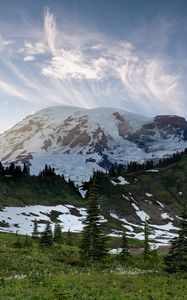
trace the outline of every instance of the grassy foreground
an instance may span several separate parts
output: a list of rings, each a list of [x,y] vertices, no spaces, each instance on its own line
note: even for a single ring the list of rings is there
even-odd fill
[[[25,241],[25,237],[20,237],[21,248],[16,248],[14,243],[18,240],[15,235],[7,234],[0,234],[0,300],[25,300],[29,299],[36,300],[74,299],[79,300],[107,300],[114,299],[119,300],[123,299],[146,300],[155,300],[186,299],[187,291],[187,276],[184,274],[179,274],[169,275],[162,271],[162,264],[160,258],[157,265],[152,265],[144,266],[140,255],[134,255],[129,263],[121,263],[114,255],[108,256],[105,262],[90,266],[84,264],[80,261],[78,248],[73,245],[61,244],[56,244],[48,249],[41,249],[36,242],[29,239],[30,245],[24,246]]]

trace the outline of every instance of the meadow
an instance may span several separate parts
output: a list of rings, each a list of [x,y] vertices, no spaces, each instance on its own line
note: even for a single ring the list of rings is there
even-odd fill
[[[186,273],[169,274],[164,271],[163,260],[163,256],[159,255],[150,262],[144,263],[143,258],[141,254],[134,254],[129,258],[124,261],[119,260],[119,255],[108,254],[102,262],[91,264],[86,263],[80,260],[78,244],[79,239],[75,234],[70,237],[66,234],[63,234],[63,242],[60,244],[55,243],[50,247],[43,247],[39,246],[38,242],[29,237],[0,233],[0,300],[55,300],[59,299],[102,300],[121,300],[125,299],[134,300],[155,300],[186,299],[187,291],[187,277]],[[114,245],[114,240],[109,242]]]

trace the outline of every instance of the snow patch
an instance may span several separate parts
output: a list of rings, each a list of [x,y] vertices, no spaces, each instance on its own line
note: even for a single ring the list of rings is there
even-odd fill
[[[149,215],[145,212],[142,210],[140,210],[138,206],[134,203],[132,203],[132,205],[135,209],[136,211],[136,213],[141,220],[144,221],[147,219],[150,219]]]
[[[117,178],[118,182],[116,182],[112,180],[111,179],[111,183],[115,186],[118,185],[122,185],[129,184],[129,182],[125,180],[126,179],[121,176],[120,176]]]
[[[158,245],[168,245],[170,244],[170,240],[176,236],[176,235],[177,234],[170,231],[177,230],[179,229],[170,222],[164,225],[149,224],[151,231],[150,236],[149,234],[149,239],[155,241],[151,244]],[[134,223],[128,222],[125,218],[121,218],[119,217],[114,213],[110,213],[111,217],[112,217],[124,223],[123,226],[127,228],[130,232],[127,231],[127,236],[130,238],[135,238],[139,240],[144,240],[144,225],[132,224]],[[135,232],[136,228],[141,231],[139,233]]]
[[[163,209],[164,207],[164,205],[162,203],[157,200],[157,202]]]
[[[146,193],[147,198],[148,197],[152,197],[154,195],[150,193]]]
[[[157,173],[160,171],[155,169],[149,169],[151,170],[146,170],[146,172]]]
[[[85,208],[77,208],[71,205],[44,206],[42,205],[33,205],[35,206],[15,207],[6,207],[0,211],[0,220],[6,224],[9,224],[9,227],[0,227],[0,231],[11,232],[16,233],[17,231],[21,234],[26,234],[31,235],[33,230],[33,223],[35,219],[38,221],[38,227],[39,231],[43,231],[46,225],[45,225],[47,221],[50,221],[50,216],[52,211],[56,211],[54,212],[57,213],[57,220],[61,225],[62,231],[67,232],[70,228],[70,231],[74,232],[78,232],[83,229],[82,220],[84,219],[86,210]],[[71,213],[72,207],[78,210],[81,216],[79,217]],[[52,223],[52,228],[54,228],[54,223]]]
[[[173,218],[168,215],[168,213],[162,213],[161,216],[162,219],[166,219],[175,220]]]

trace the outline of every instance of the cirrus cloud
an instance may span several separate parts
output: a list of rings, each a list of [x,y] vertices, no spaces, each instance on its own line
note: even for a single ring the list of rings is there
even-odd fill
[[[100,33],[87,31],[77,27],[76,30],[61,29],[58,25],[55,15],[47,8],[44,14],[43,27],[39,30],[38,34],[26,36],[18,43],[14,40],[14,47],[12,47],[13,40],[3,40],[0,35],[0,53],[2,47],[10,47],[10,52],[8,57],[1,53],[1,60],[12,73],[12,81],[14,84],[10,90],[8,81],[0,76],[0,91],[12,95],[19,98],[27,96],[27,101],[36,102],[40,102],[44,105],[54,104],[66,104],[89,107],[98,106],[120,106],[121,108],[134,110],[134,111],[152,115],[156,113],[169,113],[184,114],[185,101],[184,96],[184,87],[183,87],[180,74],[172,68],[172,59],[168,56],[166,60],[161,54],[160,50],[158,55],[147,50],[137,49],[136,45],[127,40],[121,41],[109,38]],[[165,30],[171,30],[172,27],[167,26]]]

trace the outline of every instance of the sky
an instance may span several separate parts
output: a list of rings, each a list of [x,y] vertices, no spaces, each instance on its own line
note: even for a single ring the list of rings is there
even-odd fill
[[[187,117],[187,0],[181,0],[38,0],[0,0],[0,133],[8,129],[23,118],[42,108],[55,105],[68,105],[88,108],[99,107],[114,107],[149,116],[153,116],[161,114],[175,114]]]

